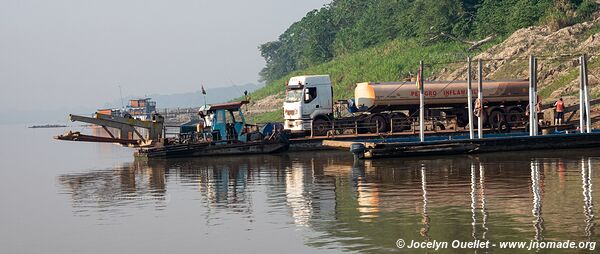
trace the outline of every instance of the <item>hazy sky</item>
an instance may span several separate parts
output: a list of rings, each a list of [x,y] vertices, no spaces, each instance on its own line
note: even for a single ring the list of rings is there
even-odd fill
[[[122,86],[124,95],[140,95],[156,93],[166,94],[199,90],[201,83],[208,87],[255,82],[264,63],[257,48],[262,43],[274,40],[292,23],[303,17],[308,11],[321,7],[331,0],[240,0],[236,1],[218,0],[53,0],[0,0],[0,110],[47,110],[76,107],[77,105],[100,106],[119,97],[118,85]]]

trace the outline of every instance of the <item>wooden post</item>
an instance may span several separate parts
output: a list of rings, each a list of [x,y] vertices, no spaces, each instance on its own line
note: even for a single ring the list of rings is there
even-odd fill
[[[483,138],[483,119],[484,113],[483,92],[483,61],[480,59],[478,59],[478,98],[480,105],[480,110],[478,120],[478,137],[479,139]]]
[[[585,124],[586,122],[584,116],[586,112],[585,98],[584,93],[584,80],[585,70],[584,72],[585,66],[584,67],[585,63],[584,64],[585,59],[582,55],[580,58],[580,87],[579,85],[580,91],[579,95],[580,103],[580,111],[579,109],[580,115],[580,133],[584,133],[585,131]]]
[[[424,115],[424,108],[425,110],[424,103],[424,84],[423,79],[424,81],[423,72],[423,61],[420,61],[419,70],[418,77],[417,75],[417,80],[419,84],[419,88],[420,96],[419,95],[420,102],[419,117],[420,125],[420,129],[419,133],[420,141],[423,142],[425,141],[424,132],[424,120],[425,122]]]
[[[588,78],[587,57],[585,54],[582,57],[583,67],[583,71],[584,99],[585,107],[586,131],[587,133],[591,133],[591,121],[590,106],[589,93]]]
[[[537,63],[535,57],[532,55],[530,55],[529,62],[530,71],[529,84],[529,104],[530,124],[529,128],[530,132],[530,136],[537,136],[538,130],[538,120],[536,107],[537,103],[537,83],[536,85],[537,77]]]
[[[467,57],[468,69],[467,81],[468,85],[467,89],[468,99],[468,107],[469,135],[470,139],[474,139],[474,134],[473,113],[472,92],[472,88],[471,67],[471,57]]]

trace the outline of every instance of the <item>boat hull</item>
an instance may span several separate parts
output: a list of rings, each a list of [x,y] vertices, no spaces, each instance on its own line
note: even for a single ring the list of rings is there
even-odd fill
[[[289,143],[277,142],[249,142],[247,143],[221,144],[208,143],[204,144],[180,144],[161,147],[156,147],[138,150],[136,153],[136,157],[154,158],[162,158],[166,159],[171,158],[197,157],[212,156],[242,155],[255,154],[267,154],[287,151],[289,147]]]

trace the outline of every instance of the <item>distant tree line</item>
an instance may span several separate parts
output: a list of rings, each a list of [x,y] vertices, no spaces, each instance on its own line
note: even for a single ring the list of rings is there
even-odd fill
[[[305,17],[291,25],[277,40],[260,45],[259,50],[267,63],[260,73],[261,80],[269,82],[282,77],[291,72],[326,62],[336,57],[395,39],[418,39],[426,41],[436,37],[436,42],[457,38],[464,39],[479,39],[492,35],[503,36],[511,33],[518,29],[542,23],[549,24],[556,28],[562,27],[590,19],[598,5],[592,0],[421,0],[336,0],[320,9],[309,12]]]

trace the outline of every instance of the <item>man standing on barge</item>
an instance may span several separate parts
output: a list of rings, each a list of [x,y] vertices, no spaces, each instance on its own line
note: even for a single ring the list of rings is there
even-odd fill
[[[554,106],[556,111],[555,120],[555,124],[559,125],[563,124],[564,112],[564,107],[565,109],[563,98],[560,98],[559,100],[555,102]]]

